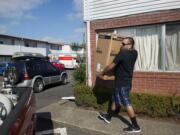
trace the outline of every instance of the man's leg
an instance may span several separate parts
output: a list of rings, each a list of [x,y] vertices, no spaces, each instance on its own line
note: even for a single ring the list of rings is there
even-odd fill
[[[112,104],[111,102],[108,108],[107,113],[101,113],[101,111],[99,117],[105,121],[105,122],[109,124],[113,115],[115,110],[116,110],[116,104],[113,100]]]
[[[116,104],[114,101],[111,106],[111,110],[113,111],[113,114],[119,114],[119,113],[121,109],[121,105],[120,104]]]
[[[141,131],[139,126],[136,120],[136,118],[134,110],[131,104],[130,98],[129,96],[131,88],[132,87],[122,87],[122,88],[119,94],[120,95],[120,99],[121,99],[123,104],[126,108],[128,114],[132,123],[132,126],[129,127],[124,129],[124,131],[131,133],[134,132],[139,132]]]
[[[110,107],[109,108],[107,112],[111,118],[114,114],[118,114],[120,112],[121,106],[120,105],[115,103],[116,102],[112,102]]]
[[[128,114],[131,120],[133,126],[137,128],[139,128],[139,126],[137,122],[134,110],[132,106],[130,105],[126,107],[127,111]]]
[[[120,111],[121,105],[120,107],[121,101],[119,97],[119,88],[116,88],[115,92],[112,97],[111,102],[110,101],[111,105],[109,107],[107,112],[111,118],[114,114],[118,114]]]
[[[120,110],[117,105],[122,103],[120,103],[119,92],[119,88],[116,88],[112,96],[112,98],[110,102],[108,103],[110,103],[108,109],[107,114],[101,113],[100,113],[99,117],[105,121],[106,123],[110,123],[111,119],[115,112],[116,114],[118,110]]]

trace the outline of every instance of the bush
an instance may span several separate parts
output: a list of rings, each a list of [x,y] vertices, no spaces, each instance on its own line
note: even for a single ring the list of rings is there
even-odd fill
[[[133,106],[136,112],[139,113],[148,114],[149,116],[156,117],[162,117],[174,115],[180,113],[180,97],[175,97],[165,96],[155,95],[144,93],[133,93],[131,94],[131,98],[133,105]],[[79,84],[74,87],[74,91],[76,99],[76,103],[79,105],[85,106],[89,106],[93,107],[97,109],[103,110],[107,110],[110,99],[111,101],[112,89],[103,88],[101,87],[97,87],[93,89],[89,87],[84,84]]]
[[[85,106],[91,106],[97,108],[98,106],[97,107],[97,102],[96,98],[93,93],[92,89],[84,84],[77,84],[79,85],[75,85],[74,88],[74,94],[76,98],[76,102],[78,105]]]
[[[166,116],[172,115],[174,114],[173,112],[173,108],[171,102],[172,104],[171,99],[171,97],[166,96],[154,95],[142,93],[132,93],[131,96],[132,101],[133,105],[134,109],[135,107],[136,112],[144,113],[154,117],[161,116],[161,117]]]
[[[76,82],[79,83],[84,83],[85,85],[86,79],[86,65],[84,64],[79,64],[81,65],[77,68],[76,69],[73,74],[73,76]]]

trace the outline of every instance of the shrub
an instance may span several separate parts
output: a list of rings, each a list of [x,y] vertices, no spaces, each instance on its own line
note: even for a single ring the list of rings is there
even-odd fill
[[[87,106],[98,107],[97,105],[97,101],[95,96],[94,96],[93,92],[90,87],[89,87],[84,84],[78,84],[74,86],[74,94],[76,98],[76,103],[79,105],[83,106]]]
[[[132,101],[133,105],[134,109],[135,107],[136,112],[145,113],[149,115],[154,117],[161,116],[161,117],[165,116],[174,115],[173,110],[171,102],[171,97],[166,96],[154,95],[142,93],[132,93],[131,96]]]
[[[178,114],[176,113],[180,113],[180,97],[175,97],[165,96],[155,95],[144,93],[131,93],[131,98],[133,105],[134,108],[137,113],[143,113],[153,117],[163,117]],[[84,84],[78,84],[74,87],[74,91],[76,99],[76,103],[79,105],[85,106],[89,106],[93,107],[97,109],[103,110],[107,110],[109,102],[111,99],[112,91],[114,90],[101,87],[96,87],[92,89]]]
[[[81,65],[77,68],[76,69],[73,74],[73,76],[76,82],[79,83],[84,83],[85,85],[86,79],[86,65],[84,64],[79,64]]]

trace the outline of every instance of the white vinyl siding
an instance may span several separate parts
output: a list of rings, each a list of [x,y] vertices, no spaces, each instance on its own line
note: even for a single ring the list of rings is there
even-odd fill
[[[180,7],[180,0],[84,0],[84,19],[85,21],[89,20],[93,20],[110,18],[121,17],[123,16],[136,14],[148,12],[163,10],[175,9],[179,9]]]

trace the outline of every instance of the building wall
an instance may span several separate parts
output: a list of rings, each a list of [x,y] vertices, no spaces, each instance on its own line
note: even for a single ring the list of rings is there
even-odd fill
[[[13,44],[17,45],[24,46],[24,41],[19,39],[15,39],[15,43]]]
[[[48,48],[49,50],[50,46],[48,44],[44,43],[37,43],[37,47],[40,48]]]
[[[27,39],[17,37],[13,37],[4,35],[1,36],[0,34],[0,57],[4,58],[3,59],[7,56],[8,57],[12,55],[16,52],[33,52],[40,53],[46,56],[51,53],[58,53],[62,52],[60,50],[52,49],[51,48],[56,44],[42,41]],[[58,44],[56,45],[60,48],[61,48]],[[29,46],[26,46],[27,45]]]
[[[83,49],[85,48],[78,48],[74,50],[72,49],[71,45],[66,44],[62,46],[62,53],[71,53],[76,54],[76,53],[80,55],[83,55],[85,50]],[[76,51],[75,52],[75,50],[76,50]]]
[[[2,54],[3,58],[5,56],[11,56],[16,52],[30,52],[41,53],[41,54],[46,56],[46,49],[42,48],[38,48],[30,47],[19,46],[15,45],[15,46],[5,44],[3,45],[0,44],[0,57]]]
[[[180,8],[180,1],[178,0],[84,0],[84,20],[93,20],[111,18],[120,17],[124,16],[137,14],[142,13],[157,11],[165,10],[176,9]]]
[[[72,51],[71,46],[69,45],[66,45],[62,46],[62,52],[65,53],[71,53]]]
[[[2,35],[2,37],[0,34],[0,41],[3,43],[0,43],[0,61],[6,60],[6,58],[6,57],[8,58],[7,60],[11,60],[9,58],[10,57],[16,52],[26,52],[41,53],[43,55],[48,56],[50,54],[58,54],[63,53],[76,54],[76,53],[81,55],[84,54],[84,49],[78,49],[77,51],[73,51],[70,45],[66,44],[67,45],[62,45],[62,47],[61,48],[61,44],[56,44],[47,42],[39,41],[28,39],[12,37]],[[26,46],[27,45],[29,46]]]
[[[180,10],[179,9],[175,10],[171,10],[161,11],[149,13],[145,13],[131,16],[108,19],[98,20],[91,21],[90,26],[90,32],[91,52],[91,62],[92,80],[95,85],[95,73],[93,72],[95,59],[96,39],[96,33],[98,30],[111,29],[124,27],[135,26],[153,24],[159,24],[163,23],[180,21]],[[136,92],[140,91],[143,92],[148,92],[157,94],[168,95],[179,95],[180,97],[180,72],[136,72],[134,76],[133,85],[133,91]]]
[[[0,37],[0,41],[4,42],[2,43],[5,44],[12,44],[12,39],[7,38],[3,37]]]

